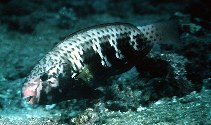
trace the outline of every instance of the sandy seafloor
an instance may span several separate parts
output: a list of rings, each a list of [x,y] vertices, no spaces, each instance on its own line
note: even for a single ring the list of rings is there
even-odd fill
[[[94,124],[99,125],[103,124],[108,125],[149,125],[153,124],[160,125],[211,125],[211,31],[211,22],[209,4],[209,0],[196,0],[191,2],[187,1],[177,0],[170,1],[166,0],[127,0],[123,1],[119,0],[74,0],[54,1],[46,0],[42,1],[36,0],[29,1],[25,0],[21,1],[15,0],[4,0],[0,2],[0,125],[55,125]],[[116,22],[125,22],[137,25],[149,24],[154,22],[167,20],[171,18],[177,18],[182,27],[180,32],[182,45],[175,48],[161,47],[161,51],[157,52],[152,50],[143,64],[143,68],[137,70],[134,68],[127,72],[115,76],[108,79],[108,85],[96,88],[105,94],[96,98],[85,98],[68,100],[50,105],[39,105],[31,106],[25,103],[21,98],[21,87],[27,75],[36,63],[61,40],[71,33],[89,26],[105,23]],[[173,74],[168,80],[165,75],[157,73],[164,67]],[[152,64],[158,64],[158,68],[151,70],[148,61]],[[141,71],[141,76],[137,71]],[[142,74],[149,74],[146,76]]]

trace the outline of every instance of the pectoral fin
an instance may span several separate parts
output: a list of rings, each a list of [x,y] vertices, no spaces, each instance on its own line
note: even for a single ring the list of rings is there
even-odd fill
[[[84,83],[81,84],[87,84],[85,85],[92,86],[93,84],[93,76],[89,68],[89,66],[85,66],[75,77],[76,80],[80,80]]]

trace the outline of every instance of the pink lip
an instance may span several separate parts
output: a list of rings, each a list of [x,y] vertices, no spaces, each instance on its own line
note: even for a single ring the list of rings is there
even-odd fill
[[[36,95],[37,95],[36,90],[36,86],[28,86],[30,87],[25,87],[27,88],[23,89],[23,95],[25,100],[26,98],[26,100],[29,104],[33,104],[36,103],[37,100]]]

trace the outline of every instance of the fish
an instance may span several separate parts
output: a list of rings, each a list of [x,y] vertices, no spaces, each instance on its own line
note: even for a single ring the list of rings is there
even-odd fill
[[[92,86],[104,80],[113,75],[119,74],[127,71],[138,64],[151,50],[156,43],[173,43],[177,42],[179,37],[178,32],[177,22],[171,20],[169,21],[161,22],[140,26],[136,26],[132,24],[128,23],[111,23],[101,24],[89,27],[75,32],[71,34],[61,41],[49,52],[45,55],[31,71],[29,75],[27,76],[22,88],[22,93],[24,100],[31,104],[39,104],[43,97],[47,97],[49,99],[53,98],[54,91],[57,90],[57,93],[62,93],[62,88],[63,84],[67,83],[73,86],[77,84],[86,85]],[[69,93],[71,94],[71,90]]]

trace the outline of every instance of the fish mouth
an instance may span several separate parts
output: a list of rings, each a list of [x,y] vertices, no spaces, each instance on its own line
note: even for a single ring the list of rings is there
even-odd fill
[[[39,95],[38,97],[37,94],[37,85],[30,85],[32,86],[27,86],[23,87],[22,92],[23,97],[24,101],[25,101],[29,104],[35,104],[38,100]]]
[[[28,88],[24,88],[23,91],[23,97],[24,101],[25,101],[29,104],[33,104],[37,102],[37,96],[36,92],[37,94],[36,89],[33,89],[36,87],[26,87]]]
[[[27,100],[25,101],[30,102],[31,99],[35,97],[33,96],[27,96],[29,97],[25,97],[24,100]]]
[[[37,101],[36,96],[28,96],[23,98],[27,103],[32,104],[36,103],[36,99]]]

